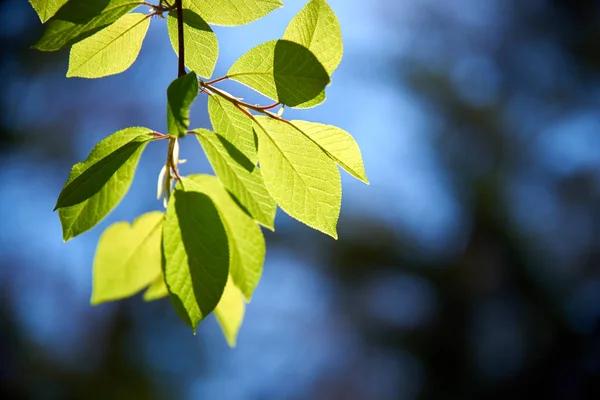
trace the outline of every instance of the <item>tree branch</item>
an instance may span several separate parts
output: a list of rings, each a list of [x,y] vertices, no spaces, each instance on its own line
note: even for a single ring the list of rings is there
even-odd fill
[[[186,74],[185,69],[185,56],[183,24],[184,24],[183,17],[183,13],[182,0],[176,0],[175,7],[176,7],[177,17],[178,44],[178,78]]]
[[[209,83],[200,81],[201,90],[206,89],[232,103],[237,107],[241,107],[255,111],[266,115],[273,119],[283,122],[288,122],[288,121],[269,111],[268,110],[273,108],[279,105],[279,102],[266,106],[261,106],[250,104],[246,102],[242,101],[211,85]],[[247,111],[242,110],[247,114]]]

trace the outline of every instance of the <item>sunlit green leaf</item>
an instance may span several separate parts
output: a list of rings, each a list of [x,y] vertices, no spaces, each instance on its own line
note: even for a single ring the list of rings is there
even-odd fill
[[[337,239],[336,227],[341,205],[341,185],[339,172],[333,160],[316,144],[289,124],[265,117],[257,117],[254,127],[259,139],[258,151],[262,174],[267,188],[277,203],[286,213],[304,223]]]
[[[63,237],[65,241],[90,229],[106,216],[120,201],[129,189],[141,154],[147,143],[153,138],[152,131],[146,128],[132,127],[117,132],[104,139],[96,145],[86,160],[73,166],[69,177],[60,195],[56,205],[58,209],[63,229]]]
[[[207,23],[197,14],[191,10],[183,9],[183,16],[184,60],[186,66],[199,75],[207,78],[212,75],[218,56],[218,42],[215,34]],[[169,35],[172,46],[176,54],[179,54],[179,47],[177,21],[177,12],[171,11],[167,18],[167,22]]]
[[[198,92],[198,81],[195,73],[191,72],[178,78],[171,83],[167,90],[167,122],[169,135],[176,137],[184,137],[189,127],[189,110],[191,105],[197,96]]]
[[[338,20],[334,12],[325,0],[311,0],[292,20],[289,24],[284,34],[283,39],[289,40],[301,44],[310,50],[322,64],[330,76],[340,63],[343,55],[343,46],[340,25]]]
[[[331,76],[341,61],[343,53],[343,46],[340,25],[337,17],[334,12],[325,0],[311,0],[292,20],[289,24],[284,34],[283,39],[289,40],[305,46],[314,54],[324,67],[330,76]],[[294,106],[297,108],[309,108],[321,104],[326,98],[324,90],[316,97],[306,102]]]
[[[343,168],[349,173],[358,179],[366,183],[369,183],[365,173],[364,166],[360,150],[357,144],[351,135],[347,132],[335,126],[311,122],[295,120],[291,122],[299,131],[307,136],[317,144],[339,164]]]
[[[203,129],[198,129],[194,131],[216,173],[225,186],[237,200],[254,219],[263,225],[273,230],[276,211],[276,205],[265,186],[260,170],[248,160],[234,147],[221,136],[213,132]]]
[[[220,134],[254,164],[258,161],[255,139],[252,127],[252,122],[250,118],[230,102],[223,99],[216,95],[208,97],[208,112],[214,131]]]
[[[135,294],[162,275],[161,268],[162,263],[161,244],[162,225],[164,214],[160,212],[151,212],[138,217],[131,226],[128,222],[118,222],[107,228],[101,236],[98,244],[93,267],[93,285],[91,303],[95,305],[105,302],[125,298]]]
[[[246,299],[250,299],[261,277],[265,254],[265,242],[261,231],[257,224],[245,213],[240,209],[223,186],[218,178],[208,175],[191,175],[185,182],[187,190],[194,190],[204,193],[211,198],[219,211],[226,228],[229,240],[230,262],[230,274],[234,282],[240,289]]]
[[[230,347],[235,347],[238,333],[243,321],[245,310],[245,304],[241,293],[238,287],[235,286],[230,276],[229,277],[221,299],[214,311],[217,320]]]
[[[183,7],[192,10],[205,19],[208,23],[218,25],[231,26],[247,24],[264,16],[274,10],[283,6],[283,3],[279,0],[182,0]]]
[[[250,50],[236,61],[227,73],[229,77],[246,85],[270,98],[292,107],[306,102],[318,96],[330,81],[329,75],[317,58],[305,47],[297,43],[285,40],[277,40],[264,43]]]
[[[177,186],[169,202],[163,227],[164,274],[172,303],[182,319],[195,331],[197,324],[214,310],[220,299],[224,289],[229,271],[229,251],[227,233],[218,211],[210,198],[201,192],[186,189],[194,183],[184,178]]]
[[[28,0],[38,15],[41,21],[45,22],[53,16],[68,0]]]
[[[59,10],[57,14],[48,21],[44,32],[41,38],[33,47],[42,51],[57,51],[64,47],[71,45],[88,37],[112,23],[144,2],[133,0],[70,0],[67,4]]]
[[[297,105],[293,108],[300,109],[305,109],[315,107],[323,103],[326,99],[326,95],[325,90],[322,90],[317,96],[312,99]]]
[[[121,73],[132,65],[139,53],[150,22],[149,15],[133,13],[122,16],[115,22],[91,36],[73,45],[70,53],[69,66],[67,77],[73,77],[96,78]]]

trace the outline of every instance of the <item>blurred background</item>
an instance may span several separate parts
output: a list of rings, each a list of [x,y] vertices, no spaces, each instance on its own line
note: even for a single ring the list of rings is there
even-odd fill
[[[305,111],[286,110],[286,116],[337,125],[353,134],[362,150],[370,187],[343,174],[344,197],[337,242],[311,230],[278,211],[276,233],[266,232],[268,251],[262,280],[247,310],[236,349],[229,350],[213,317],[202,322],[196,337],[179,319],[167,299],[147,304],[139,297],[91,308],[90,304],[92,263],[97,239],[106,226],[162,207],[154,198],[157,175],[164,161],[165,142],[148,145],[129,194],[99,227],[64,244],[58,216],[51,210],[73,163],[83,160],[97,141],[116,130],[135,125],[165,131],[166,86],[176,77],[177,65],[162,19],[153,20],[138,61],[125,73],[100,80],[65,79],[69,52],[43,53],[29,49],[44,29],[26,0],[1,1],[0,184],[0,394],[3,399],[500,399],[512,398],[600,399],[600,3],[592,0],[374,0],[368,2],[329,0],[341,21],[346,54],[321,107]],[[239,28],[214,28],[222,46],[215,76],[222,76],[234,60],[256,44],[281,36],[289,20],[303,7],[305,0],[287,0],[284,7],[255,23]],[[182,141],[183,173],[212,173],[196,141]],[[192,111],[192,127],[209,127],[205,98],[200,97]],[[265,102],[239,85],[225,83],[222,88],[244,94],[250,102]]]

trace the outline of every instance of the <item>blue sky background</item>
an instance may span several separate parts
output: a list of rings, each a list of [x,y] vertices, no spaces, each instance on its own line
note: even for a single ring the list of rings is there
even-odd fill
[[[580,280],[585,249],[600,247],[594,208],[566,206],[554,190],[557,181],[590,170],[597,200],[600,186],[600,82],[598,75],[581,73],[551,38],[527,39],[510,48],[510,71],[497,63],[496,46],[521,16],[502,0],[351,1],[329,0],[342,25],[345,53],[322,106],[308,110],[285,110],[286,117],[338,125],[352,134],[361,148],[370,185],[364,185],[343,172],[343,201],[339,230],[340,239],[360,236],[352,222],[358,219],[381,224],[410,242],[411,257],[429,262],[457,258],[466,248],[472,231],[471,188],[455,177],[439,147],[482,176],[493,167],[484,143],[476,138],[466,146],[452,141],[451,130],[469,129],[468,125],[450,126],[442,109],[418,92],[407,77],[416,66],[424,72],[446,74],[455,94],[463,103],[477,108],[501,102],[501,129],[518,145],[506,152],[504,201],[508,203],[507,223],[523,235],[536,277],[545,291],[554,292],[574,330],[588,332],[600,316],[600,276],[597,271]],[[157,175],[164,161],[166,143],[151,143],[142,157],[133,186],[123,202],[95,229],[64,244],[57,214],[51,211],[71,165],[84,159],[97,141],[126,126],[145,126],[165,132],[166,87],[177,75],[177,59],[168,41],[164,20],[153,19],[139,58],[127,72],[99,80],[65,79],[69,52],[42,54],[24,48],[27,67],[9,59],[2,64],[5,127],[19,133],[17,145],[2,153],[0,175],[2,228],[0,232],[1,289],[12,305],[21,333],[44,354],[67,369],[92,373],[105,353],[102,339],[118,309],[114,304],[90,307],[92,260],[98,237],[107,226],[162,207],[155,197]],[[275,233],[266,233],[268,248],[263,278],[247,311],[236,350],[229,350],[212,316],[202,323],[196,337],[180,322],[167,301],[145,304],[138,298],[127,301],[124,310],[132,316],[136,334],[131,340],[132,354],[167,397],[242,399],[308,398],[323,381],[357,380],[361,399],[418,398],[423,392],[427,374],[424,364],[410,351],[389,352],[366,345],[353,320],[338,310],[347,295],[338,279],[323,267],[325,256],[337,243],[315,233],[278,210]],[[359,288],[348,304],[362,317],[409,331],[432,323],[441,307],[436,287],[429,280],[410,272],[377,275]],[[524,365],[518,316],[503,303],[485,304],[476,313],[496,315],[495,321],[481,322],[473,335],[483,339],[500,319],[507,347],[483,344],[474,361],[490,377],[516,371]],[[281,36],[289,20],[304,6],[305,1],[287,0],[283,8],[254,23],[237,28],[215,27],[221,50],[214,76],[222,76],[237,58],[257,44]],[[37,26],[34,12],[25,1],[10,1],[2,8],[10,17],[0,28],[4,43]],[[182,143],[183,173],[212,173],[197,143],[188,137]],[[205,98],[199,97],[192,110],[192,126],[209,128]],[[578,94],[567,108],[545,95],[563,86]],[[227,82],[221,86],[254,102],[263,101],[243,86]],[[495,355],[485,355],[488,348],[504,349],[507,359],[494,366]],[[438,34],[455,25],[466,36]],[[530,5],[533,12],[545,12],[545,1]],[[510,79],[524,86],[507,94]],[[594,76],[582,87],[579,76]],[[286,244],[290,237],[298,239],[295,245]]]

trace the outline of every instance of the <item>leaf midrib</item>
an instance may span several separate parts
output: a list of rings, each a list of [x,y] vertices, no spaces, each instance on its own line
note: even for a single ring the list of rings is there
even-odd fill
[[[326,79],[317,78],[313,77],[306,76],[302,76],[295,74],[285,74],[270,72],[266,72],[254,71],[252,72],[241,72],[232,74],[228,74],[228,78],[234,79],[239,76],[254,75],[262,75],[273,76],[273,77],[277,76],[289,78],[299,78],[316,81],[325,81]]]
[[[97,56],[100,52],[104,51],[107,47],[111,45],[116,41],[122,38],[125,34],[129,32],[150,17],[150,15],[144,15],[144,17],[137,22],[119,35],[110,41],[96,52],[89,57],[81,64],[72,71],[75,72],[79,70]],[[105,29],[111,26],[108,26],[103,29]],[[128,15],[133,15],[132,13]],[[144,14],[139,14],[142,15]]]
[[[316,145],[331,158],[337,161],[337,163],[347,170],[352,171],[354,172],[353,168],[351,168],[345,163],[329,151],[309,135],[300,128],[290,121],[289,125],[290,125],[299,132],[311,141]]]
[[[267,130],[256,120],[257,123],[269,139],[277,149],[284,159],[285,159],[292,169],[300,179],[307,189],[307,191],[311,196],[314,201],[318,203],[317,199],[314,195],[310,186],[306,182],[303,178],[302,174],[301,174],[294,168],[294,164],[290,161],[286,155],[271,136],[269,134]]]
[[[208,143],[214,150],[217,155],[225,165],[230,171],[232,175],[243,189],[249,198],[251,198],[257,207],[256,207],[261,215],[261,217],[268,221],[269,217],[263,212],[257,202],[237,175],[234,169],[221,154],[217,147],[211,143],[209,139],[205,138],[202,138],[204,143]],[[215,169],[214,165],[212,169]],[[203,136],[198,136],[201,137]],[[209,161],[210,163],[210,158]]]
[[[128,256],[126,260],[123,264],[123,266],[127,265],[130,261],[133,256],[146,241],[163,222],[164,218],[164,214],[155,224],[149,232],[145,235],[144,234],[143,240],[141,240],[135,248]],[[131,230],[135,233],[135,221],[131,226]],[[155,276],[151,281],[152,282],[157,279],[156,278]]]

